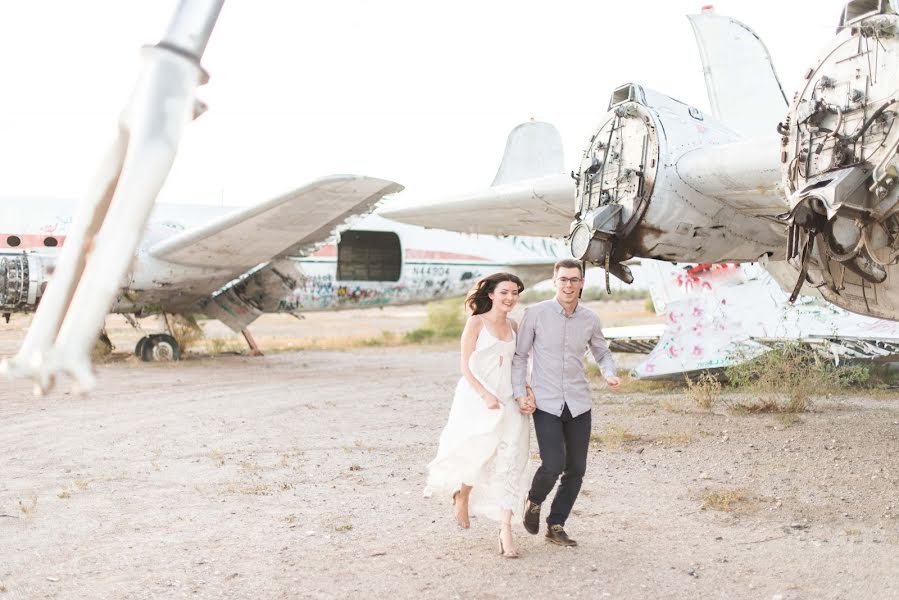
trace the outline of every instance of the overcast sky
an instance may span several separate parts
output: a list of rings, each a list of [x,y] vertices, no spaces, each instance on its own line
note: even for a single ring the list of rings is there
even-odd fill
[[[210,110],[190,126],[160,201],[239,205],[264,199],[322,175],[353,172],[392,179],[407,186],[407,195],[424,198],[484,187],[493,179],[510,128],[531,118],[554,123],[562,133],[568,168],[573,168],[617,85],[634,81],[706,110],[708,104],[693,33],[684,15],[700,11],[702,3],[690,0],[598,1],[461,0],[440,3],[424,0],[329,0],[323,3],[288,0],[227,0],[203,61],[212,79],[199,93]],[[4,83],[0,103],[0,197],[81,197],[135,80],[139,45],[158,40],[176,3],[172,0],[0,1],[0,77]],[[715,3],[716,12],[737,18],[756,30],[768,46],[789,99],[831,38],[843,3],[837,0],[722,0]]]

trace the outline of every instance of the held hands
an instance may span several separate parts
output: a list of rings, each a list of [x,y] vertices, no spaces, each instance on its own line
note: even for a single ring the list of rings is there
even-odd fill
[[[610,377],[606,377],[606,381],[610,389],[615,390],[619,389],[621,382],[620,378],[616,376],[612,376]]]
[[[532,389],[529,385],[527,388],[527,396],[516,398],[516,402],[518,403],[521,414],[526,415],[532,414],[536,409],[536,400]]]

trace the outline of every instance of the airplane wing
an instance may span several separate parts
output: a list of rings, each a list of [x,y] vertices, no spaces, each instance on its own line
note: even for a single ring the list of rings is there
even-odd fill
[[[532,180],[492,187],[484,190],[444,199],[438,202],[383,210],[378,213],[386,218],[414,225],[462,232],[495,235],[519,235],[549,237],[558,237],[567,233],[572,219],[575,187],[572,179],[567,175],[555,175]]]
[[[785,117],[787,106],[787,101],[766,47],[760,38],[748,27],[735,19],[717,15],[710,9],[696,15],[687,15],[695,34],[704,72],[709,100],[713,115],[725,124],[745,137],[753,137],[774,132],[774,126]]]
[[[384,217],[413,225],[469,233],[496,235],[519,235],[549,237],[560,237],[568,232],[574,210],[575,184],[568,175],[563,175],[564,158],[560,135],[553,125],[543,122],[527,122],[516,127],[510,132],[501,164],[490,188],[426,203],[396,205],[378,212]]]
[[[240,272],[279,256],[305,254],[327,240],[337,228],[357,216],[369,213],[383,196],[401,191],[403,187],[393,182],[369,177],[346,175],[337,175],[319,179],[288,193],[270,200],[235,212],[172,236],[150,247],[147,252],[151,257],[182,265],[222,268]]]

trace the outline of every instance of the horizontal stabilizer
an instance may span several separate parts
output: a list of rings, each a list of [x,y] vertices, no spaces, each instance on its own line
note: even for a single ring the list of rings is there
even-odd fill
[[[386,218],[417,226],[461,232],[494,235],[517,235],[551,237],[561,237],[567,235],[574,211],[575,184],[568,175],[563,175],[564,158],[560,135],[552,124],[541,122],[527,122],[517,126],[509,134],[504,155],[491,188],[422,203],[396,205],[379,213]]]
[[[224,268],[242,271],[278,256],[306,254],[327,240],[337,228],[356,216],[368,214],[383,196],[401,191],[403,186],[386,180],[352,175],[336,175],[317,180],[284,195],[234,212],[161,241],[150,248],[148,253],[155,258],[183,265]]]
[[[554,175],[524,182],[503,185],[444,199],[438,202],[393,208],[378,212],[383,217],[409,224],[453,231],[494,235],[518,235],[552,237],[560,237],[566,235],[573,217],[575,185],[573,180],[567,175]]]
[[[784,119],[787,109],[787,101],[765,44],[753,30],[736,20],[715,14],[713,10],[705,10],[700,14],[688,16],[695,34],[703,67],[711,111],[716,118],[735,131],[748,138],[773,133],[777,123]]]

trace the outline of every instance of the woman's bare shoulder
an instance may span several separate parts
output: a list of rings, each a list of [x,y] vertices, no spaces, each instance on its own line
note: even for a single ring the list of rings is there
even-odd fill
[[[483,319],[478,315],[470,315],[467,320],[464,327],[464,331],[471,332],[480,332],[483,326]]]

